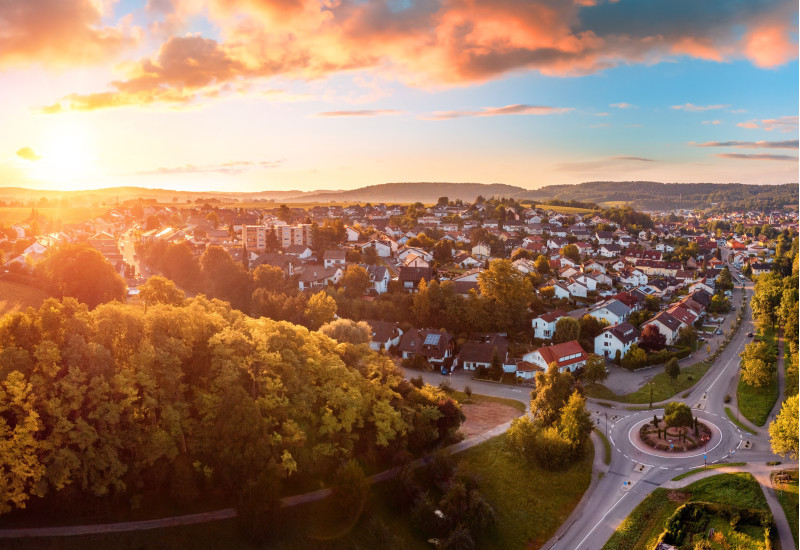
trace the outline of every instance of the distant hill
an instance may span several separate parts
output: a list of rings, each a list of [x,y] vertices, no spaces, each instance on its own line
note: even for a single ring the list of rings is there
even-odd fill
[[[529,199],[537,201],[556,199],[568,201],[573,199],[580,202],[593,202],[603,206],[610,206],[628,204],[640,210],[658,210],[682,208],[690,209],[703,208],[736,209],[749,208],[754,209],[775,208],[798,203],[798,184],[768,185],[693,183],[664,183],[644,181],[614,182],[602,181],[580,183],[576,185],[563,185],[549,186],[516,195],[515,199]]]
[[[299,201],[345,201],[414,203],[412,202],[435,203],[440,197],[445,196],[452,200],[460,199],[465,201],[472,202],[480,195],[486,198],[495,197],[509,197],[531,192],[521,187],[496,183],[491,184],[471,183],[425,182],[397,182],[374,185],[352,190],[340,191],[317,191],[304,194],[296,199]],[[295,198],[290,197],[282,200],[291,201]]]

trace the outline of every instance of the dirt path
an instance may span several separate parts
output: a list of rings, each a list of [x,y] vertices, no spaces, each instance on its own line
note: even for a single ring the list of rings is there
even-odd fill
[[[512,420],[521,414],[519,411],[512,406],[491,402],[478,402],[480,403],[462,404],[462,412],[466,415],[466,420],[462,425],[460,431],[468,438],[472,437]]]

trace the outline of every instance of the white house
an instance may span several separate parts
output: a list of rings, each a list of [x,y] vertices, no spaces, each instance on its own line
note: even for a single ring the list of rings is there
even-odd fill
[[[566,316],[566,313],[557,309],[546,313],[532,320],[532,325],[535,338],[547,340],[552,339],[555,332],[555,327],[558,320]]]
[[[318,264],[309,264],[299,276],[298,283],[300,290],[305,290],[317,288],[322,288],[330,284],[335,284],[341,279],[342,273],[341,267],[337,266],[325,267]]]
[[[569,299],[571,296],[569,289],[562,283],[557,281],[551,281],[552,285],[554,289],[555,295],[554,295],[556,299],[560,299],[565,298]]]
[[[571,296],[576,297],[586,298],[588,291],[587,287],[583,284],[574,279],[570,279],[570,280],[566,286],[569,291]]]
[[[359,240],[359,236],[360,236],[358,231],[352,227],[348,226],[345,227],[345,228],[347,240],[349,242],[356,242]]]
[[[627,322],[605,328],[594,340],[594,353],[600,356],[613,359],[618,351],[622,358],[630,348],[638,339],[640,332],[634,326]]]
[[[619,256],[621,249],[618,245],[610,244],[602,245],[599,249],[599,253],[602,257],[611,258]]]
[[[577,341],[575,340],[569,342],[543,347],[524,355],[522,359],[546,370],[551,363],[556,363],[559,371],[564,372],[568,370],[573,372],[580,367],[584,366],[588,357],[586,353]]]
[[[391,278],[390,274],[387,267],[382,265],[366,265],[365,268],[369,274],[372,287],[378,294],[382,294],[388,292],[388,284]]]
[[[471,250],[472,256],[480,260],[484,260],[489,258],[491,253],[490,248],[487,244],[483,243],[477,243]]]
[[[661,334],[663,334],[666,338],[666,344],[669,345],[673,344],[677,336],[680,329],[685,325],[666,311],[662,311],[650,320],[645,323],[643,327],[650,325],[655,325]]]
[[[610,325],[614,325],[619,324],[627,320],[630,316],[631,310],[627,305],[620,301],[615,299],[612,299],[602,304],[589,312],[588,315],[589,315],[599,320],[605,321]]]
[[[402,262],[405,260],[408,255],[413,254],[423,259],[427,262],[431,262],[433,258],[432,254],[423,250],[424,249],[413,247],[405,247],[399,251],[397,255],[398,259]]]
[[[380,351],[381,347],[388,349],[392,346],[398,345],[403,332],[399,327],[398,323],[394,322],[376,321],[370,320],[365,322],[371,327],[371,338],[369,346],[373,351]]]

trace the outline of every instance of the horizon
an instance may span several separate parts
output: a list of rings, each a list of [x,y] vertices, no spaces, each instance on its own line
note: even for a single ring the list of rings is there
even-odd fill
[[[264,0],[121,0],[99,3],[92,0],[62,0],[57,14],[41,1],[7,2],[0,10],[0,25],[15,31],[0,38],[0,84],[6,92],[0,114],[7,130],[0,138],[0,186],[59,191],[130,187],[201,192],[343,191],[390,182],[492,182],[534,190],[551,185],[573,185],[593,181],[650,181],[767,184],[795,183],[798,179],[798,123],[797,4],[782,0],[742,5],[729,3],[603,1],[486,3],[458,0],[438,2],[319,2],[304,0],[285,4]]]

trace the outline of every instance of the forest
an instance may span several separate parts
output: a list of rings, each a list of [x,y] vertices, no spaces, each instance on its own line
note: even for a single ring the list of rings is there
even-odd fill
[[[459,405],[436,387],[407,382],[389,358],[370,350],[366,344],[339,343],[321,332],[265,318],[251,318],[226,303],[201,296],[189,299],[161,277],[157,288],[142,287],[148,299],[132,304],[108,301],[92,309],[72,298],[46,300],[40,309],[6,315],[0,321],[0,514],[35,505],[62,512],[94,502],[99,508],[138,508],[155,501],[172,503],[176,510],[190,503],[209,499],[235,506],[254,526],[267,520],[283,495],[301,493],[331,483],[342,469],[378,470],[397,465],[452,440],[463,419]]]

